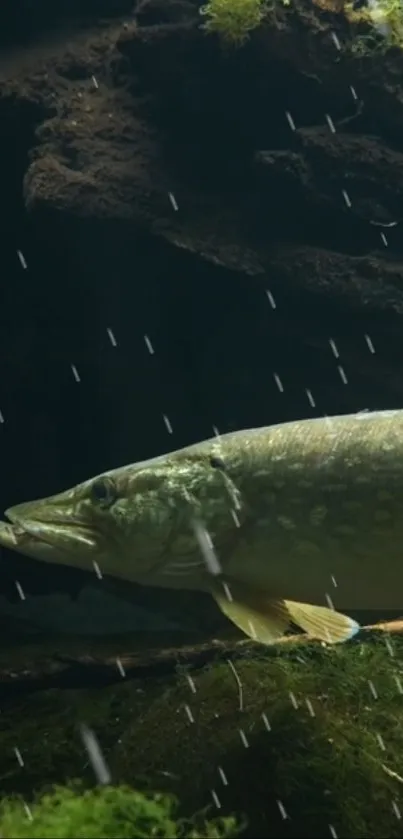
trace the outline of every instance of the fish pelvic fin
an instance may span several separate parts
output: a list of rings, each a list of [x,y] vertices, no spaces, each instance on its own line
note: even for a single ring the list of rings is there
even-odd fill
[[[271,645],[284,635],[290,625],[294,624],[305,632],[309,637],[332,644],[341,643],[351,639],[360,629],[359,624],[351,618],[330,608],[276,598],[272,598],[266,593],[235,580],[228,580],[221,585],[217,583],[212,592],[213,596],[222,612],[246,635],[256,641],[265,645]]]
[[[344,614],[327,607],[316,606],[310,604],[284,600],[284,604],[289,614],[292,621],[312,638],[326,642],[330,644],[342,643],[354,637],[360,629],[360,625],[356,621]]]
[[[291,621],[287,609],[281,600],[272,600],[257,590],[253,591],[248,587],[238,582],[228,581],[223,586],[217,585],[212,592],[213,596],[222,612],[245,634],[257,642],[270,646],[283,636]]]

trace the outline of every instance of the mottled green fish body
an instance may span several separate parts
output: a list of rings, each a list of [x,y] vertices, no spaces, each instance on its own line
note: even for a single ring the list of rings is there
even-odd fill
[[[0,523],[0,544],[39,559],[89,569],[146,585],[210,591],[226,614],[249,635],[269,644],[293,622],[312,635],[333,642],[349,639],[359,627],[342,610],[394,610],[403,608],[403,411],[397,410],[306,420],[227,434],[157,458],[107,472],[56,496],[16,506],[5,512],[11,523]]]

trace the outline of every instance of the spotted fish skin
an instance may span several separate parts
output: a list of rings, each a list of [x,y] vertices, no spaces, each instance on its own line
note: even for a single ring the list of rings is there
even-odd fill
[[[255,483],[247,490],[246,479],[237,483],[255,514],[253,528],[246,527],[228,565],[228,572],[236,576],[248,554],[248,579],[260,584],[263,559],[270,568],[270,590],[276,593],[287,592],[288,597],[320,604],[331,601],[335,608],[345,610],[395,610],[403,607],[403,410],[354,414],[323,419],[305,420],[270,427],[267,442],[256,440],[256,451],[265,449],[266,455],[258,454],[259,468],[255,470]]]
[[[104,573],[146,585],[212,591],[225,611],[217,585],[234,584],[244,609],[272,615],[263,637],[269,636],[273,625],[283,628],[293,610],[283,603],[308,604],[338,610],[390,610],[403,608],[403,410],[397,410],[304,420],[231,433],[146,461],[106,472],[58,495],[16,506],[5,512],[11,523],[0,523],[0,544],[39,559],[90,569],[95,563]],[[235,621],[246,631],[244,615]],[[204,549],[198,537],[204,532]]]

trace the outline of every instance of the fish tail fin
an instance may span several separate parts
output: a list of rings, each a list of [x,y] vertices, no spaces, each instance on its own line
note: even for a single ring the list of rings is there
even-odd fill
[[[322,607],[309,604],[285,600],[284,603],[293,623],[294,623],[306,632],[309,636],[331,644],[342,643],[354,637],[360,629],[360,625],[355,620],[344,614],[327,607]]]

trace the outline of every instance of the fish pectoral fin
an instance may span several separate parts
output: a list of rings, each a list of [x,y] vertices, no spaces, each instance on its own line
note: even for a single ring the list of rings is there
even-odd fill
[[[256,641],[266,645],[274,644],[279,638],[283,636],[291,621],[287,610],[282,600],[272,600],[258,591],[254,592],[250,588],[239,583],[229,581],[224,587],[216,586],[213,591],[213,596],[222,612],[249,637]]]
[[[292,621],[294,623],[303,630],[311,637],[332,644],[345,642],[350,639],[359,631],[360,627],[358,623],[351,618],[330,608],[286,600],[285,599],[284,603]]]

